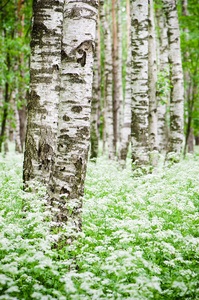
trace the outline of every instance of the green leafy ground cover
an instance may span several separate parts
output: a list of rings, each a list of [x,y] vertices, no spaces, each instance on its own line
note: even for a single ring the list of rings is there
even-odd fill
[[[199,160],[199,156],[189,156],[180,163],[169,167],[159,166],[157,171],[153,174],[136,177],[132,174],[129,160],[127,170],[122,170],[116,162],[109,163],[104,157],[100,157],[96,163],[89,163],[86,183],[83,212],[83,230],[78,240],[71,246],[55,250],[51,246],[56,238],[49,230],[51,223],[48,212],[44,212],[45,202],[45,190],[41,188],[35,196],[22,190],[22,156],[12,153],[4,157],[0,155],[0,299],[40,299],[44,300],[53,299],[165,299],[199,299]]]

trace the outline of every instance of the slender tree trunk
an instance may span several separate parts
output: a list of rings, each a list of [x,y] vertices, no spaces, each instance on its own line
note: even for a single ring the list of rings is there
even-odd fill
[[[186,132],[185,139],[184,153],[184,157],[185,157],[187,150],[187,146],[188,148],[188,153],[190,148],[192,153],[192,148],[191,143],[193,143],[193,139],[192,134],[193,136],[192,120],[192,116],[194,107],[194,103],[197,101],[198,89],[197,84],[196,84],[193,79],[193,82],[191,86],[189,86],[188,95],[187,93],[188,99],[187,97],[188,111],[188,115]],[[195,77],[197,73],[197,69],[194,75]]]
[[[106,153],[106,131],[107,109],[106,104],[107,90],[106,85],[107,83],[105,79],[106,79],[105,73],[106,74],[105,70],[105,66],[104,65],[103,83],[103,95],[102,112],[102,116],[103,120],[102,127],[102,133],[103,149],[102,151],[104,156]],[[104,0],[99,0],[99,13],[100,23],[103,31],[103,35],[102,40],[104,39],[105,34],[105,30],[104,26],[106,21],[105,16],[105,11],[104,4],[105,6]],[[106,46],[105,44],[104,46]]]
[[[51,169],[54,164],[56,155],[55,151],[58,116],[58,109],[60,86],[61,49],[62,28],[63,18],[63,8],[64,0],[52,1],[54,0],[40,0],[42,1],[33,0],[33,16],[32,27],[31,50],[30,83],[27,110],[28,108],[28,116],[25,148],[23,177],[25,182],[34,179],[40,180],[45,184],[49,182],[49,177]]]
[[[194,139],[193,128],[190,129],[190,130],[188,142],[188,153],[192,153],[193,155],[194,151]]]
[[[121,132],[123,124],[123,91],[122,72],[122,29],[121,10],[121,5],[120,0],[117,0],[117,4],[118,20],[118,32],[117,37],[118,35],[117,59],[118,57],[117,62],[118,82],[118,138],[120,142],[121,140]]]
[[[188,99],[189,93],[189,86],[192,85],[192,82],[191,82],[189,73],[187,69],[186,69],[184,73],[185,89],[185,103]],[[182,0],[182,16],[183,16],[187,17],[188,15],[187,5],[188,6],[187,0]],[[189,55],[187,51],[186,50],[183,54],[184,58],[185,59],[183,59],[186,64]],[[187,35],[188,31],[188,28],[183,28],[183,30]]]
[[[20,136],[20,123],[19,112],[17,108],[16,89],[15,91],[14,89],[13,94],[13,107],[15,118],[15,151],[19,153],[22,153],[22,148]]]
[[[9,135],[9,124],[7,123],[6,125],[5,132],[4,147],[4,151],[5,155],[9,152],[9,148],[8,144],[9,138],[8,139]]]
[[[0,140],[0,153],[2,150],[2,145],[4,141],[5,135],[6,124],[8,113],[8,111],[9,97],[10,99],[9,94],[9,85],[7,81],[5,84],[5,93],[4,102],[3,107],[4,105],[3,112],[1,125]]]
[[[186,67],[184,72],[185,90],[184,92],[185,96],[185,102],[187,105],[188,109],[185,113],[186,132],[185,137],[184,156],[185,157],[187,149],[188,147],[188,152],[193,152],[194,149],[193,144],[193,130],[191,126],[192,126],[192,113],[194,105],[194,95],[193,86],[194,82],[192,81],[190,77],[189,72]],[[188,6],[187,0],[182,0],[182,15],[187,17],[188,15],[187,4]],[[187,62],[189,54],[186,50],[183,54],[185,63]],[[188,29],[184,27],[183,31],[188,34]]]
[[[98,38],[98,49],[97,53],[98,55],[97,60],[98,68],[97,66],[98,72],[98,92],[97,90],[98,96],[98,116],[97,123],[98,137],[100,140],[100,127],[101,123],[100,119],[101,113],[100,108],[101,110],[101,42],[100,25],[100,16],[98,12],[98,32],[97,30]]]
[[[129,145],[131,137],[131,47],[129,46],[127,58],[126,75],[125,97],[124,117],[123,126],[122,125],[121,136],[121,141],[119,153],[119,158],[120,162],[124,167],[126,161]]]
[[[177,8],[176,0],[163,0],[163,8],[166,18],[167,26],[168,30],[169,52],[169,57],[170,71],[172,90],[171,88],[170,111],[170,134],[169,139],[168,152],[174,152],[180,154],[182,149],[183,139],[183,115],[184,111],[183,106],[183,97],[184,93],[182,68],[181,55],[180,41],[179,28]]]
[[[114,146],[114,155],[116,155],[117,142],[118,138],[118,108],[119,103],[118,94],[118,67],[117,60],[118,62],[117,52],[118,44],[117,29],[116,10],[116,0],[112,0],[112,11],[113,31],[113,43],[112,52],[113,72],[113,124],[114,138],[113,142]]]
[[[148,132],[149,134],[149,148],[150,152],[154,152],[153,151],[158,149],[157,132],[157,107],[156,96],[157,74],[156,53],[155,32],[155,28],[153,12],[153,0],[149,0],[149,41],[148,48],[149,46],[148,60],[149,58],[148,69],[149,99],[149,120],[148,118],[149,126]],[[153,166],[157,165],[157,157],[154,153],[150,153],[151,158],[150,159]]]
[[[139,166],[145,164],[149,162],[148,150],[148,107],[149,103],[148,90],[148,0],[131,0],[131,14],[132,36],[131,42],[132,48],[132,85],[131,83],[132,90],[132,122],[131,132],[132,138],[132,161],[135,166]]]
[[[7,119],[8,113],[8,108],[11,96],[11,92],[10,90],[8,81],[6,81],[5,84],[4,99],[3,108],[3,112],[1,120],[1,124],[0,141],[0,153],[2,150],[2,146],[4,139],[5,132]],[[9,73],[11,66],[10,56],[9,51],[6,55],[6,61],[7,69],[8,73]],[[5,31],[5,35],[6,37],[6,33]]]
[[[98,154],[98,143],[99,139],[98,132],[98,118],[99,100],[99,96],[98,92],[99,88],[98,83],[99,85],[99,78],[98,80],[99,75],[98,70],[98,45],[99,41],[98,40],[98,36],[97,31],[98,33],[98,27],[96,30],[95,53],[94,60],[93,84],[92,89],[91,115],[91,133],[90,131],[91,139],[91,145],[90,158],[92,159],[96,159]]]
[[[76,1],[66,1],[64,5],[63,40],[62,41],[62,61],[61,84],[59,110],[58,130],[57,141],[57,153],[55,167],[51,175],[50,182],[48,187],[49,197],[52,207],[56,208],[56,212],[54,212],[54,220],[59,225],[65,224],[70,225],[76,231],[81,230],[81,213],[82,201],[79,197],[83,196],[89,146],[90,134],[90,118],[92,91],[93,65],[93,57],[98,7],[97,2],[90,0],[82,2]],[[71,241],[69,237],[67,244]]]
[[[127,0],[127,50],[128,48],[127,57],[126,73],[125,84],[125,96],[124,111],[124,115],[122,127],[121,132],[121,140],[119,152],[119,158],[120,162],[124,167],[126,161],[129,145],[131,137],[131,56],[130,35],[130,13],[129,0]]]
[[[167,29],[166,20],[163,12],[162,9],[156,9],[156,15],[157,25],[159,29],[159,34],[158,38],[159,44],[159,73],[169,79],[169,73],[168,52],[168,42]],[[158,134],[158,147],[160,152],[167,149],[168,139],[168,130],[169,132],[168,122],[166,122],[167,117],[167,109],[169,106],[170,98],[170,94],[168,91],[167,94],[163,94],[160,96],[157,92],[157,102],[158,108],[157,106],[158,120],[157,132]]]
[[[20,82],[19,85],[19,97],[21,102],[23,103],[18,112],[20,123],[20,136],[22,151],[23,149],[24,144],[25,140],[26,122],[26,106],[24,102],[26,97],[25,92],[24,80],[25,76],[24,67],[24,53],[21,53],[19,59]],[[24,5],[24,0],[19,0],[18,2],[17,15],[19,22],[18,36],[21,38],[23,38],[24,34],[24,14],[22,13]]]
[[[113,160],[114,156],[114,142],[113,121],[113,112],[112,91],[112,82],[113,78],[112,73],[112,65],[111,44],[111,37],[108,19],[109,14],[108,5],[107,6],[107,10],[106,14],[107,18],[105,16],[105,10],[104,5],[101,5],[105,2],[101,0],[100,3],[101,12],[100,13],[102,26],[104,31],[104,53],[105,57],[104,66],[104,116],[103,114],[105,129],[104,136],[104,140],[106,135],[106,141],[104,144],[104,149],[106,143],[108,150],[108,158]]]
[[[199,146],[199,135],[197,136],[195,136],[195,142],[196,146]]]

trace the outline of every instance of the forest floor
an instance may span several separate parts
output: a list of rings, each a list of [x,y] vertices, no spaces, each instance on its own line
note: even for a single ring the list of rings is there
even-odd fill
[[[138,299],[142,300],[155,299],[199,299],[199,154],[187,155],[186,159],[177,164],[165,166],[162,157],[156,171],[152,174],[137,177],[131,170],[130,158],[128,159],[127,168],[122,170],[117,162],[111,162],[101,155],[96,162],[89,162],[86,183],[83,210],[83,228],[77,239],[72,246],[66,246],[60,249],[53,249],[52,245],[55,241],[59,233],[50,231],[51,222],[49,212],[45,210],[45,188],[38,188],[38,193],[34,194],[23,191],[22,180],[22,172],[23,156],[12,151],[5,156],[0,155],[0,299],[37,299],[46,300],[57,299],[61,300],[72,299]]]

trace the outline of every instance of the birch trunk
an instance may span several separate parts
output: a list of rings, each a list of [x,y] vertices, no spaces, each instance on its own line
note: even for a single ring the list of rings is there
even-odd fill
[[[104,5],[101,4],[105,2],[104,1],[100,1],[101,13],[100,12],[101,18],[102,26],[104,30],[104,52],[105,56],[104,67],[104,116],[105,126],[106,142],[108,150],[108,157],[109,159],[113,159],[115,154],[114,151],[114,142],[113,121],[113,112],[112,91],[112,82],[113,78],[112,73],[112,64],[111,41],[111,37],[108,19],[109,14],[108,5],[107,6],[107,10],[106,14],[107,18],[105,16],[105,10]]]
[[[148,107],[149,103],[148,92],[148,0],[131,0],[131,28],[132,36],[131,40],[132,52],[132,79],[131,83],[132,91],[132,125],[131,129],[132,141],[132,161],[135,166],[140,166],[140,165],[148,163],[149,159],[148,152]]]
[[[119,103],[118,94],[118,59],[117,55],[118,43],[117,30],[116,11],[116,0],[112,0],[112,13],[113,33],[113,40],[112,53],[113,73],[113,121],[114,141],[113,139],[114,147],[114,155],[116,155],[117,142],[118,138],[118,107]]]
[[[98,92],[99,88],[98,86],[99,82],[98,63],[98,36],[97,31],[98,33],[98,27],[96,30],[95,53],[94,60],[93,83],[92,90],[91,114],[91,131],[90,135],[91,135],[90,141],[91,139],[91,144],[90,159],[96,159],[98,154],[98,143],[99,139],[98,132],[98,118],[99,100],[98,96],[99,96]]]
[[[170,134],[169,139],[168,152],[174,152],[180,154],[182,149],[183,139],[183,97],[184,93],[182,68],[181,55],[180,43],[179,26],[178,20],[177,5],[175,0],[163,0],[163,8],[166,18],[167,25],[168,29],[169,53],[170,74],[171,78],[171,86],[172,84],[170,103]]]
[[[102,128],[103,128],[102,132],[103,150],[103,155],[107,154],[106,153],[106,117],[106,88],[105,71],[105,67],[104,65],[104,70],[103,79],[102,79],[104,83],[103,86],[103,97],[102,102],[103,100],[102,107],[102,115],[103,121]],[[99,0],[99,14],[100,24],[102,28],[103,34],[102,41],[105,33],[104,24],[106,20],[105,19],[105,15],[104,0]],[[99,31],[98,36],[100,33]],[[99,62],[99,57],[98,60]],[[101,62],[100,63],[101,65]]]
[[[131,137],[131,56],[130,35],[130,13],[129,0],[127,0],[127,50],[128,48],[127,55],[126,75],[125,82],[125,94],[124,113],[123,122],[121,132],[121,140],[119,152],[119,158],[120,162],[124,167],[126,161],[129,145]]]
[[[58,109],[60,85],[61,50],[62,25],[63,21],[63,5],[64,0],[55,1],[51,0],[40,0],[42,1],[33,0],[33,7],[32,31],[31,46],[30,86],[27,106],[28,112],[27,131],[26,136],[24,160],[24,169],[23,174],[24,182],[34,179],[41,181],[45,184],[49,182],[49,178],[50,172],[55,160],[55,147],[57,131]]]
[[[166,79],[167,78],[169,77],[169,73],[168,52],[168,42],[167,29],[166,20],[163,12],[161,8],[156,10],[156,15],[157,25],[159,29],[159,34],[158,38],[159,44],[159,70],[160,74],[164,74]],[[158,134],[158,146],[160,151],[165,150],[167,149],[168,137],[168,123],[166,122],[167,114],[167,109],[169,105],[170,99],[170,94],[169,91],[166,95],[165,92],[161,97],[157,93],[157,100],[158,108],[157,106],[158,120],[157,132]]]
[[[97,1],[90,0],[86,1],[65,0],[64,9],[63,35],[62,46],[62,61],[61,82],[57,144],[57,153],[55,167],[51,175],[50,182],[48,187],[49,197],[52,207],[57,210],[54,215],[54,221],[59,225],[70,224],[76,232],[81,228],[81,211],[82,201],[79,197],[83,196],[89,146],[90,132],[90,118],[92,91],[93,65],[93,57],[96,27],[96,20],[98,9]],[[68,238],[67,242],[70,242]]]
[[[21,53],[19,57],[19,66],[18,66],[20,74],[20,80],[18,89],[19,91],[19,98],[22,103],[23,103],[19,110],[18,109],[18,113],[20,124],[20,141],[22,149],[23,150],[25,138],[26,124],[26,112],[25,97],[26,99],[25,92],[25,88],[24,84],[25,80],[24,81],[25,76],[24,67],[24,53]],[[18,36],[21,38],[23,38],[24,34],[24,20],[25,16],[23,12],[24,6],[24,0],[18,0],[17,15],[19,23],[20,24],[18,30]]]
[[[20,136],[20,122],[19,113],[17,107],[16,90],[14,90],[13,93],[13,107],[15,118],[15,151],[21,153],[22,153],[22,148]]]
[[[101,87],[101,72],[102,74],[101,65],[101,42],[100,25],[100,16],[98,12],[98,32],[97,30],[98,38],[98,49],[97,53],[98,55],[97,59],[98,69],[98,116],[97,123],[98,137],[100,140],[100,127],[101,123],[100,119],[101,113],[100,108],[101,110],[101,94],[102,96]]]
[[[153,10],[153,0],[149,0],[149,30],[148,59],[148,80],[149,92],[148,90],[149,96],[149,114],[148,119],[149,125],[148,129],[149,141],[149,148],[150,152],[154,152],[153,151],[158,149],[157,136],[157,107],[156,96],[157,74],[156,53],[155,32],[155,28]],[[150,153],[150,159],[153,166],[155,166],[157,162],[157,155]]]
[[[126,161],[129,145],[131,137],[131,47],[129,46],[127,58],[126,75],[125,95],[124,117],[123,126],[122,125],[121,135],[121,141],[119,153],[119,157],[120,163],[124,166]]]
[[[121,142],[121,132],[123,124],[123,92],[122,73],[122,30],[121,11],[121,5],[120,0],[117,0],[117,4],[118,20],[118,36],[117,59],[118,85],[118,138]]]

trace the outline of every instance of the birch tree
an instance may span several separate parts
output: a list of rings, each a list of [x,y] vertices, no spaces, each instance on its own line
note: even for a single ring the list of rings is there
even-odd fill
[[[149,92],[148,90],[149,96],[149,115],[148,119],[149,123],[148,131],[149,137],[149,148],[150,152],[152,152],[158,148],[157,135],[157,107],[156,96],[157,74],[156,53],[155,32],[155,28],[153,10],[153,0],[149,0],[149,40],[148,47],[149,51],[148,52],[148,78]],[[156,164],[157,158],[154,154],[151,153],[152,166]]]
[[[118,91],[118,52],[117,54],[118,46],[118,38],[117,33],[118,35],[117,29],[116,10],[116,0],[112,0],[112,13],[113,33],[113,37],[112,56],[112,60],[113,66],[112,64],[113,72],[113,121],[114,141],[113,139],[114,147],[114,155],[116,155],[117,142],[118,138],[118,110],[119,106]]]
[[[159,61],[158,70],[160,79],[160,83],[165,85],[166,82],[166,87],[169,83],[169,73],[168,50],[168,43],[167,28],[165,16],[162,10],[162,8],[158,8],[157,10],[156,8],[156,18],[159,34],[158,33],[159,51]],[[169,127],[168,129],[168,124],[166,121],[167,116],[169,117],[167,114],[167,109],[169,105],[170,99],[170,89],[165,90],[161,95],[157,89],[157,104],[158,122],[157,127],[158,139],[158,143],[159,151],[166,150],[167,148],[168,137],[168,133]],[[161,85],[161,89],[162,91],[162,87]]]
[[[121,131],[121,140],[119,152],[119,158],[120,162],[123,166],[125,165],[128,149],[131,137],[131,55],[130,34],[130,9],[129,0],[127,0],[127,50],[128,48],[127,55],[126,75],[125,80],[125,94],[124,109],[124,113],[122,126]]]
[[[20,102],[21,102],[20,109],[18,109],[18,112],[20,124],[20,138],[21,146],[22,150],[23,150],[25,138],[26,124],[26,110],[25,99],[26,95],[25,84],[25,63],[24,56],[25,56],[24,52],[21,52],[18,59],[19,61],[19,65],[18,65],[20,76],[18,89]],[[18,22],[19,22],[18,27],[18,37],[22,39],[23,37],[24,39],[24,28],[25,16],[23,11],[24,7],[24,0],[18,0],[17,12]]]
[[[43,0],[39,1],[33,0],[33,7],[32,30],[31,45],[30,83],[30,85],[27,108],[28,112],[27,129],[25,147],[23,177],[25,182],[34,179],[38,180],[44,183],[48,183],[51,169],[55,161],[56,151],[55,147],[56,143],[57,128],[59,95],[60,87],[61,50],[62,29],[63,17],[63,8],[64,0],[55,1]]]
[[[118,33],[117,35],[118,39],[117,56],[117,68],[118,74],[117,79],[118,77],[118,138],[121,142],[121,132],[123,121],[123,92],[122,73],[122,28],[121,9],[121,1],[119,0],[117,0],[117,6],[118,24],[117,29]],[[127,4],[128,2],[128,0],[127,0]]]
[[[107,4],[107,10],[105,15],[105,13],[104,0],[100,0],[100,11],[101,21],[104,32],[104,53],[105,57],[104,64],[104,112],[103,117],[105,125],[103,129],[104,131],[104,139],[103,144],[107,143],[108,155],[109,159],[113,159],[115,154],[114,151],[114,144],[113,123],[113,114],[112,91],[112,82],[113,78],[112,71],[112,64],[111,41],[111,37],[110,28],[108,20],[109,14],[109,9]],[[104,150],[105,150],[105,146],[104,145]]]
[[[90,118],[92,91],[93,65],[93,60],[96,25],[96,21],[98,9],[98,1],[89,0],[85,1],[66,0],[64,6],[64,12],[61,66],[62,64],[59,112],[57,143],[57,152],[55,166],[52,172],[48,189],[50,203],[54,209],[54,221],[59,225],[65,224],[70,225],[77,231],[81,228],[81,209],[82,203],[81,196],[83,196],[90,137]]]
[[[95,50],[94,63],[93,82],[92,93],[91,112],[91,134],[90,132],[91,137],[90,139],[91,143],[90,158],[93,159],[97,158],[98,152],[98,146],[99,138],[98,129],[99,103],[100,100],[98,91],[100,87],[99,86],[99,76],[101,76],[100,71],[98,68],[99,64],[98,63],[98,54],[99,48],[97,44],[101,42],[98,39],[98,28],[97,28],[96,33]],[[96,26],[99,27],[99,23],[98,21],[98,26]]]
[[[138,166],[144,164],[145,164],[149,161],[148,154],[148,107],[149,103],[148,92],[148,0],[131,0],[131,28],[132,36],[131,40],[132,52],[132,79],[131,83],[132,91],[132,121],[131,119],[132,125],[131,129],[132,141],[132,160],[133,164]]]
[[[167,25],[168,29],[169,56],[170,73],[171,81],[171,85],[170,112],[170,134],[169,139],[168,152],[174,152],[180,155],[183,141],[183,97],[184,93],[183,80],[182,66],[181,55],[180,43],[179,28],[177,8],[176,0],[162,0],[163,8],[166,18]]]

